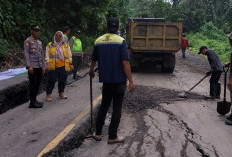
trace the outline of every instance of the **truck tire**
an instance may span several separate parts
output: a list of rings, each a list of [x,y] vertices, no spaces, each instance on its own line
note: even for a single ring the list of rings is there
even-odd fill
[[[133,52],[129,49],[128,51],[130,60],[131,71],[134,72],[138,72],[139,70],[139,63]]]
[[[161,65],[161,71],[165,73],[173,73],[174,69],[175,69],[175,65],[176,61],[175,56],[171,58],[164,57],[163,60],[162,64]]]
[[[169,67],[169,68],[161,66],[161,71],[164,73],[173,73],[174,69],[174,67]]]

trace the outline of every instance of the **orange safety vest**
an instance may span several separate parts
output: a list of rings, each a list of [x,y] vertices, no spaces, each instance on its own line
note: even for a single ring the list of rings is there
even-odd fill
[[[51,42],[48,44],[49,52],[49,62],[50,70],[55,70],[56,60],[56,47],[55,47],[53,42]],[[70,71],[70,64],[68,50],[68,45],[67,43],[63,43],[62,46],[63,51],[64,55],[65,69],[65,71]]]

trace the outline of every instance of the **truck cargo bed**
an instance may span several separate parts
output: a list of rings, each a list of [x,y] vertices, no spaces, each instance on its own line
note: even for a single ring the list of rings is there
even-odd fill
[[[145,19],[137,19],[139,18],[133,19],[129,19],[130,21],[128,25],[127,34],[127,40],[129,47],[132,51],[144,51],[159,52],[163,51],[168,52],[174,52],[178,51],[181,47],[182,26],[182,22],[176,22],[172,23],[164,22],[166,20],[162,19],[151,19],[153,18]]]

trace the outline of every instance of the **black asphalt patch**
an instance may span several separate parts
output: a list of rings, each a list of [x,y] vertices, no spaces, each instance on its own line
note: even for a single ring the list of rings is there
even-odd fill
[[[158,88],[142,86],[136,86],[136,88],[135,92],[131,93],[129,92],[125,94],[125,96],[123,104],[123,109],[127,110],[131,113],[133,113],[141,111],[148,109],[151,109],[155,107],[159,104],[161,103],[165,103],[169,104],[175,101],[185,101],[188,99],[204,99],[204,97],[205,96],[194,93],[189,93],[188,97],[187,99],[179,98],[178,95],[182,91],[169,90],[171,89]]]

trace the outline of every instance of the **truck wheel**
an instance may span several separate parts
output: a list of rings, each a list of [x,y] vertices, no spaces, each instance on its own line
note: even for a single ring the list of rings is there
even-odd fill
[[[164,73],[173,73],[174,69],[174,67],[172,68],[169,67],[169,68],[161,66],[161,71]]]
[[[175,57],[173,58],[164,58],[164,59],[161,65],[161,71],[165,73],[173,73],[174,69],[175,69],[175,65],[176,61]]]
[[[135,57],[134,52],[133,52],[129,49],[128,48],[128,52],[130,60],[131,71],[134,72],[138,72],[139,70],[139,63],[137,58]]]

